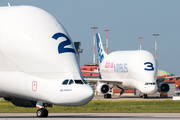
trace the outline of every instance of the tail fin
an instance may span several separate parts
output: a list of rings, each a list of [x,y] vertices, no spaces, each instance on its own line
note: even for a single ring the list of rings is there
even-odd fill
[[[103,43],[102,45],[100,34],[98,33],[96,33],[97,41],[97,45],[98,51],[100,62],[101,63],[107,54],[105,52],[103,48]]]

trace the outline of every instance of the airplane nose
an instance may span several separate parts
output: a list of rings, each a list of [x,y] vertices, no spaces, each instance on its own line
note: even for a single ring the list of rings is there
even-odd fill
[[[92,100],[94,96],[94,92],[92,88],[88,85],[86,85],[83,87],[82,87],[81,91],[82,89],[82,93],[83,101],[81,103],[82,105],[86,104]]]
[[[158,90],[157,85],[156,85],[152,91],[152,94],[155,94],[157,91]]]
[[[147,92],[145,93],[150,94],[155,94],[157,91],[157,86],[156,85],[154,86],[150,86],[147,88]]]

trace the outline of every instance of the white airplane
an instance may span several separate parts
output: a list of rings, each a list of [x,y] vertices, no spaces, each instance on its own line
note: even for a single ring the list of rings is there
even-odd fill
[[[124,90],[127,89],[136,89],[143,93],[144,94],[143,98],[147,98],[147,94],[153,94],[157,92],[157,91],[162,92],[168,92],[169,90],[169,86],[167,83],[161,82],[166,78],[161,78],[157,79],[158,65],[156,60],[150,52],[143,50],[123,51],[116,51],[111,53],[107,55],[104,50],[103,47],[99,33],[96,34],[97,39],[97,43],[99,58],[100,63],[99,64],[99,75],[100,79],[93,79],[87,78],[86,81],[90,81],[92,83],[96,83],[97,81],[97,92],[104,94],[104,98],[111,98],[111,94],[109,94],[110,87],[111,88],[113,88],[118,89],[116,88],[122,89],[120,95],[123,94]],[[92,73],[98,73],[93,71],[92,71]],[[178,76],[174,76],[173,78],[176,77],[180,77]],[[173,77],[167,77],[169,79]],[[84,72],[88,72],[86,71],[81,71]]]
[[[6,7],[0,7],[0,96],[7,100],[11,101],[14,105],[18,106],[27,107],[38,107],[37,114],[38,117],[48,117],[48,111],[44,108],[52,106],[52,104],[66,106],[78,106],[86,104],[93,99],[94,93],[92,89],[86,82],[83,77],[80,69],[76,52],[74,46],[70,37],[64,28],[55,18],[45,11],[41,9],[35,7],[29,6],[10,6]]]

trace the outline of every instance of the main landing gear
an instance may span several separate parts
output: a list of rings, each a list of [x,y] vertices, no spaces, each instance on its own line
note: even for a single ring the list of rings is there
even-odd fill
[[[117,85],[118,88],[121,89],[120,96],[124,93],[125,90]]]
[[[36,114],[38,118],[39,117],[48,117],[48,110],[44,108],[51,107],[52,107],[52,104],[49,104],[41,102],[37,102],[36,107],[41,108],[39,109],[38,109]]]
[[[147,94],[143,94],[143,98],[146,99],[148,98],[148,95]]]

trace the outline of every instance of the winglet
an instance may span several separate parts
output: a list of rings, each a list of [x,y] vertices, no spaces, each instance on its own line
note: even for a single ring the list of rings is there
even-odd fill
[[[99,33],[96,33],[97,43],[98,51],[100,62],[101,63],[107,54],[105,52],[103,48],[102,41],[101,43],[101,38]]]

